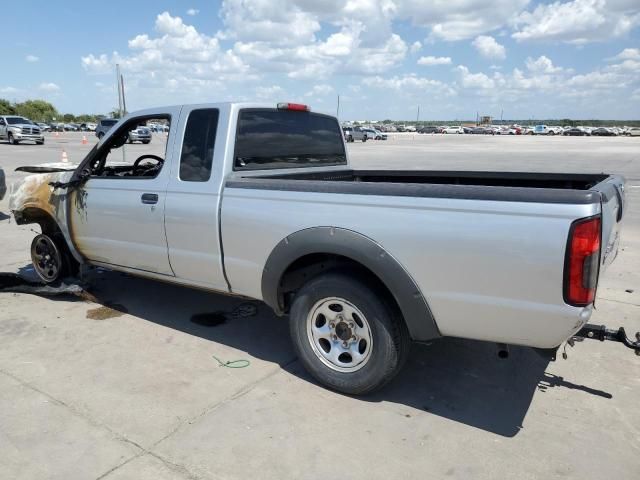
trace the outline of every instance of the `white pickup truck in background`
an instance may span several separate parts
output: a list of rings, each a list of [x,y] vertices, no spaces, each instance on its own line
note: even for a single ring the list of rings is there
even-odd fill
[[[350,167],[340,124],[334,117],[310,112],[307,106],[221,103],[151,109],[131,114],[114,126],[77,167],[61,164],[20,168],[32,174],[12,191],[11,209],[18,224],[39,223],[43,232],[34,239],[31,250],[34,267],[45,282],[56,282],[83,263],[175,283],[263,300],[279,315],[288,315],[293,343],[302,362],[315,378],[332,389],[352,394],[368,393],[382,386],[398,372],[408,354],[411,340],[425,342],[449,336],[528,346],[553,354],[560,344],[575,335],[620,341],[638,351],[622,332],[586,325],[591,315],[599,276],[616,256],[625,204],[624,179],[611,175],[375,170],[355,170]],[[123,164],[121,151],[132,128],[157,120],[171,124],[164,153],[144,155]]]

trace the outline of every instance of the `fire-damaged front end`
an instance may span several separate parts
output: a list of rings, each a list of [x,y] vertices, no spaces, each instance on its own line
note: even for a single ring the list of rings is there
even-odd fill
[[[36,166],[19,167],[15,170],[30,173],[12,185],[10,190],[9,207],[18,225],[38,223],[40,225],[42,234],[37,237],[32,245],[32,258],[34,254],[44,257],[40,265],[44,268],[52,255],[67,256],[69,261],[81,262],[82,258],[74,248],[69,227],[68,196],[73,194],[71,190],[64,188],[55,188],[51,185],[68,183],[71,179],[76,166],[71,164],[63,163],[55,163]],[[52,240],[57,245],[45,245],[49,242],[40,238],[39,245],[37,239],[44,236]],[[42,272],[38,271],[37,264],[36,269],[42,278]]]

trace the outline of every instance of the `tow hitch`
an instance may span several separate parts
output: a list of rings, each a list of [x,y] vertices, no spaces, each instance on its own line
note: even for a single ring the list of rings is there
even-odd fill
[[[605,340],[619,342],[635,351],[636,355],[640,355],[640,332],[635,333],[636,340],[635,342],[627,337],[624,327],[621,327],[616,330],[607,328],[603,325],[599,325],[585,324],[582,329],[575,334],[568,342],[572,347],[574,341],[581,341],[584,339],[591,339],[605,341]]]

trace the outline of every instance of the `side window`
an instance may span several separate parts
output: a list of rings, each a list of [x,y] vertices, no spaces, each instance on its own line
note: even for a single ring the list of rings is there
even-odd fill
[[[91,162],[91,168],[92,176],[104,178],[142,178],[151,179],[156,177],[163,168],[166,152],[168,133],[157,133],[157,125],[170,128],[171,120],[170,115],[155,115],[131,118],[116,131],[99,150]]]
[[[0,117],[0,125],[3,126],[5,125],[5,123],[4,119],[1,119]]]
[[[194,182],[205,182],[209,180],[211,175],[214,148],[215,144],[219,113],[218,109],[198,109],[192,111],[189,115],[186,125],[180,160],[180,165],[179,176],[180,180]]]

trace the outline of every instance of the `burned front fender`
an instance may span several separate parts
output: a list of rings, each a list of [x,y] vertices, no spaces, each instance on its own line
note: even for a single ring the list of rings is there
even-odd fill
[[[11,185],[9,201],[9,207],[17,224],[39,223],[43,231],[52,229],[59,231],[63,236],[66,243],[76,260],[82,262],[82,256],[75,249],[69,229],[68,214],[68,196],[74,193],[66,188],[54,188],[50,183],[67,183],[71,178],[74,171],[55,171],[47,173],[40,173],[29,175]]]

